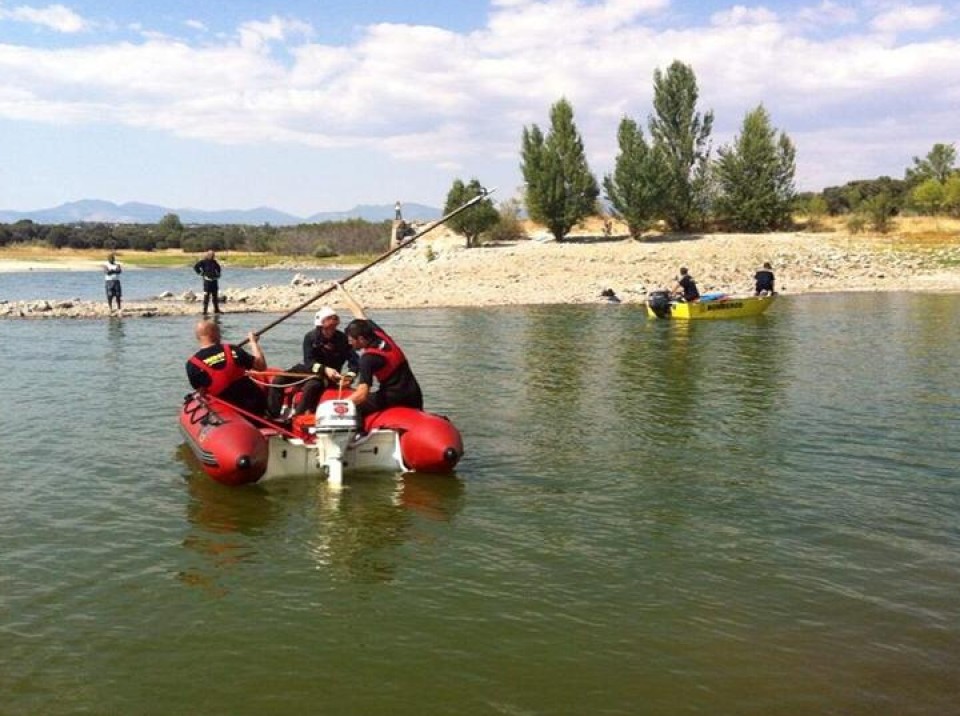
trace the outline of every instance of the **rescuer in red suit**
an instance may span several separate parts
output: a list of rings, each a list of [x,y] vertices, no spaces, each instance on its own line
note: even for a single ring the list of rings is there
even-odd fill
[[[357,318],[348,325],[345,331],[350,347],[359,353],[358,373],[354,392],[350,398],[356,405],[359,415],[365,416],[392,406],[405,406],[423,410],[423,399],[421,389],[402,351],[389,335],[373,321],[368,319],[362,308],[341,285],[337,284],[352,312]],[[380,384],[376,391],[372,390],[373,378]]]
[[[196,324],[195,333],[200,349],[186,362],[186,370],[189,382],[195,389],[204,391],[251,413],[262,416],[266,409],[266,394],[246,374],[247,369],[262,370],[266,369],[266,361],[254,332],[248,334],[252,355],[241,348],[222,343],[220,326],[213,321],[203,320]]]

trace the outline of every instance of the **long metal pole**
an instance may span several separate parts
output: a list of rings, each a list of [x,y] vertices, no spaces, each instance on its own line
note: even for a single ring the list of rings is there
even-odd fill
[[[382,254],[369,263],[363,266],[339,281],[338,283],[343,284],[355,278],[374,266],[380,263],[402,249],[408,246],[426,234],[490,195],[496,189],[484,189],[482,193],[442,217],[435,222],[429,225],[405,241],[401,241],[398,245]],[[255,333],[258,338],[272,328],[276,326],[326,295],[336,288],[336,283],[323,289],[316,294]],[[242,346],[249,342],[247,338],[235,345]]]

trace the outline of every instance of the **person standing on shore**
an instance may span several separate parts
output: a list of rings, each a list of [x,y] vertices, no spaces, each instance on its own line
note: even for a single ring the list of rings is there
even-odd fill
[[[216,260],[214,250],[209,250],[203,259],[199,260],[194,266],[194,271],[202,277],[204,294],[203,305],[203,314],[208,316],[208,308],[210,300],[212,299],[215,314],[221,314],[222,312],[219,307],[219,286],[218,282],[222,271],[220,264]]]
[[[122,291],[120,279],[120,275],[122,271],[120,264],[116,261],[115,254],[111,253],[103,267],[105,278],[105,291],[109,309],[112,314],[114,299],[116,302],[116,310],[122,313]]]
[[[764,262],[762,269],[758,270],[755,275],[755,296],[768,295],[772,295],[776,292],[774,291],[775,277],[770,262]]]

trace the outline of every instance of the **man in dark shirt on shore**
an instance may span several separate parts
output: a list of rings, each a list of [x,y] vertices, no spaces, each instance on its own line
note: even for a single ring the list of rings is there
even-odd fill
[[[219,307],[218,282],[221,275],[221,267],[215,258],[215,251],[209,250],[203,259],[199,260],[194,266],[194,271],[203,278],[203,288],[204,292],[203,305],[203,314],[207,316],[209,303],[211,298],[213,303],[215,314],[221,314],[222,312]]]

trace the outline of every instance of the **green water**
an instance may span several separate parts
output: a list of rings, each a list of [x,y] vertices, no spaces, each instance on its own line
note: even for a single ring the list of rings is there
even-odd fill
[[[463,431],[467,452],[456,476],[355,479],[338,495],[316,481],[288,480],[242,490],[220,487],[194,471],[180,449],[175,415],[186,388],[182,361],[192,350],[191,319],[0,322],[0,394],[4,395],[0,455],[0,714],[685,714],[948,714],[960,712],[960,493],[958,433],[960,426],[960,296],[864,295],[786,297],[761,319],[684,324],[653,322],[631,306],[424,310],[376,314],[409,353],[431,409],[448,414]],[[263,339],[269,360],[280,365],[295,363],[306,320],[281,325]],[[235,339],[272,317],[227,316],[225,332]]]

